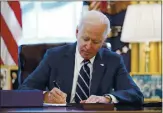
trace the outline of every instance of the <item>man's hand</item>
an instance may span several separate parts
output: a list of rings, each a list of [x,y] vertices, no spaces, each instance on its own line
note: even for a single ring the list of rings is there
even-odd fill
[[[83,100],[79,103],[109,103],[111,100],[112,99],[107,97],[101,96],[91,95],[87,100]]]
[[[53,88],[50,92],[46,92],[44,95],[44,102],[48,103],[52,103],[61,104],[66,103],[67,94],[63,92],[59,89],[57,88]]]

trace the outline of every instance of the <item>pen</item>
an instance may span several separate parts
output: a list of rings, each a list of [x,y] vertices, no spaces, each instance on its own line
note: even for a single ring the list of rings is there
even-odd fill
[[[59,90],[60,88],[57,82],[55,81],[53,81],[54,87],[58,88]]]

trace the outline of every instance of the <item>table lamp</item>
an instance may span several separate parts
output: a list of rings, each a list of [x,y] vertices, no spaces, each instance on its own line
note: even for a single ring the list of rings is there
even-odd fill
[[[129,5],[127,9],[124,21],[122,30],[121,39],[122,42],[133,43],[146,43],[145,52],[145,71],[147,72],[150,70],[147,68],[149,64],[149,42],[160,42],[161,40],[161,4],[132,4],[134,5]]]

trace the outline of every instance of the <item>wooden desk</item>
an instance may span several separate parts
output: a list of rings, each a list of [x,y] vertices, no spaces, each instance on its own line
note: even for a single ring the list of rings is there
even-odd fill
[[[73,106],[63,107],[53,107],[55,106],[51,107],[48,106],[44,107],[31,107],[27,108],[29,107],[23,108],[0,108],[0,113],[7,113],[5,112],[9,113],[7,112],[11,113],[10,112],[14,113],[23,112],[23,113],[30,112],[35,112],[33,113],[41,112],[50,113],[48,112],[55,113],[77,113],[75,112],[84,113],[89,113],[87,112],[92,113],[161,113],[162,107],[154,108],[150,107],[148,110],[148,108],[144,108],[140,110],[131,110],[131,108],[128,112],[128,110],[119,111],[115,109],[113,110],[96,110],[98,109],[94,110],[93,109],[91,110],[87,110],[80,107]]]
[[[44,112],[44,113],[46,112],[51,113],[49,112],[54,113],[77,113],[75,112],[84,113],[89,113],[87,112],[92,113],[161,113],[161,110],[150,110],[134,111],[95,111],[91,110],[93,111],[81,110],[66,110],[68,109],[61,107],[63,108],[42,108],[44,109],[40,108],[8,108],[4,109],[3,107],[3,110],[0,110],[1,113],[7,113],[5,112],[9,113],[13,112],[11,113],[17,113],[24,112],[22,113],[32,112],[30,113]]]

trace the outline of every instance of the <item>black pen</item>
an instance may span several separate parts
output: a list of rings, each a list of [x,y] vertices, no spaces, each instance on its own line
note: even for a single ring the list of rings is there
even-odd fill
[[[55,81],[53,81],[54,87],[58,88],[59,90],[60,88],[57,82]]]

